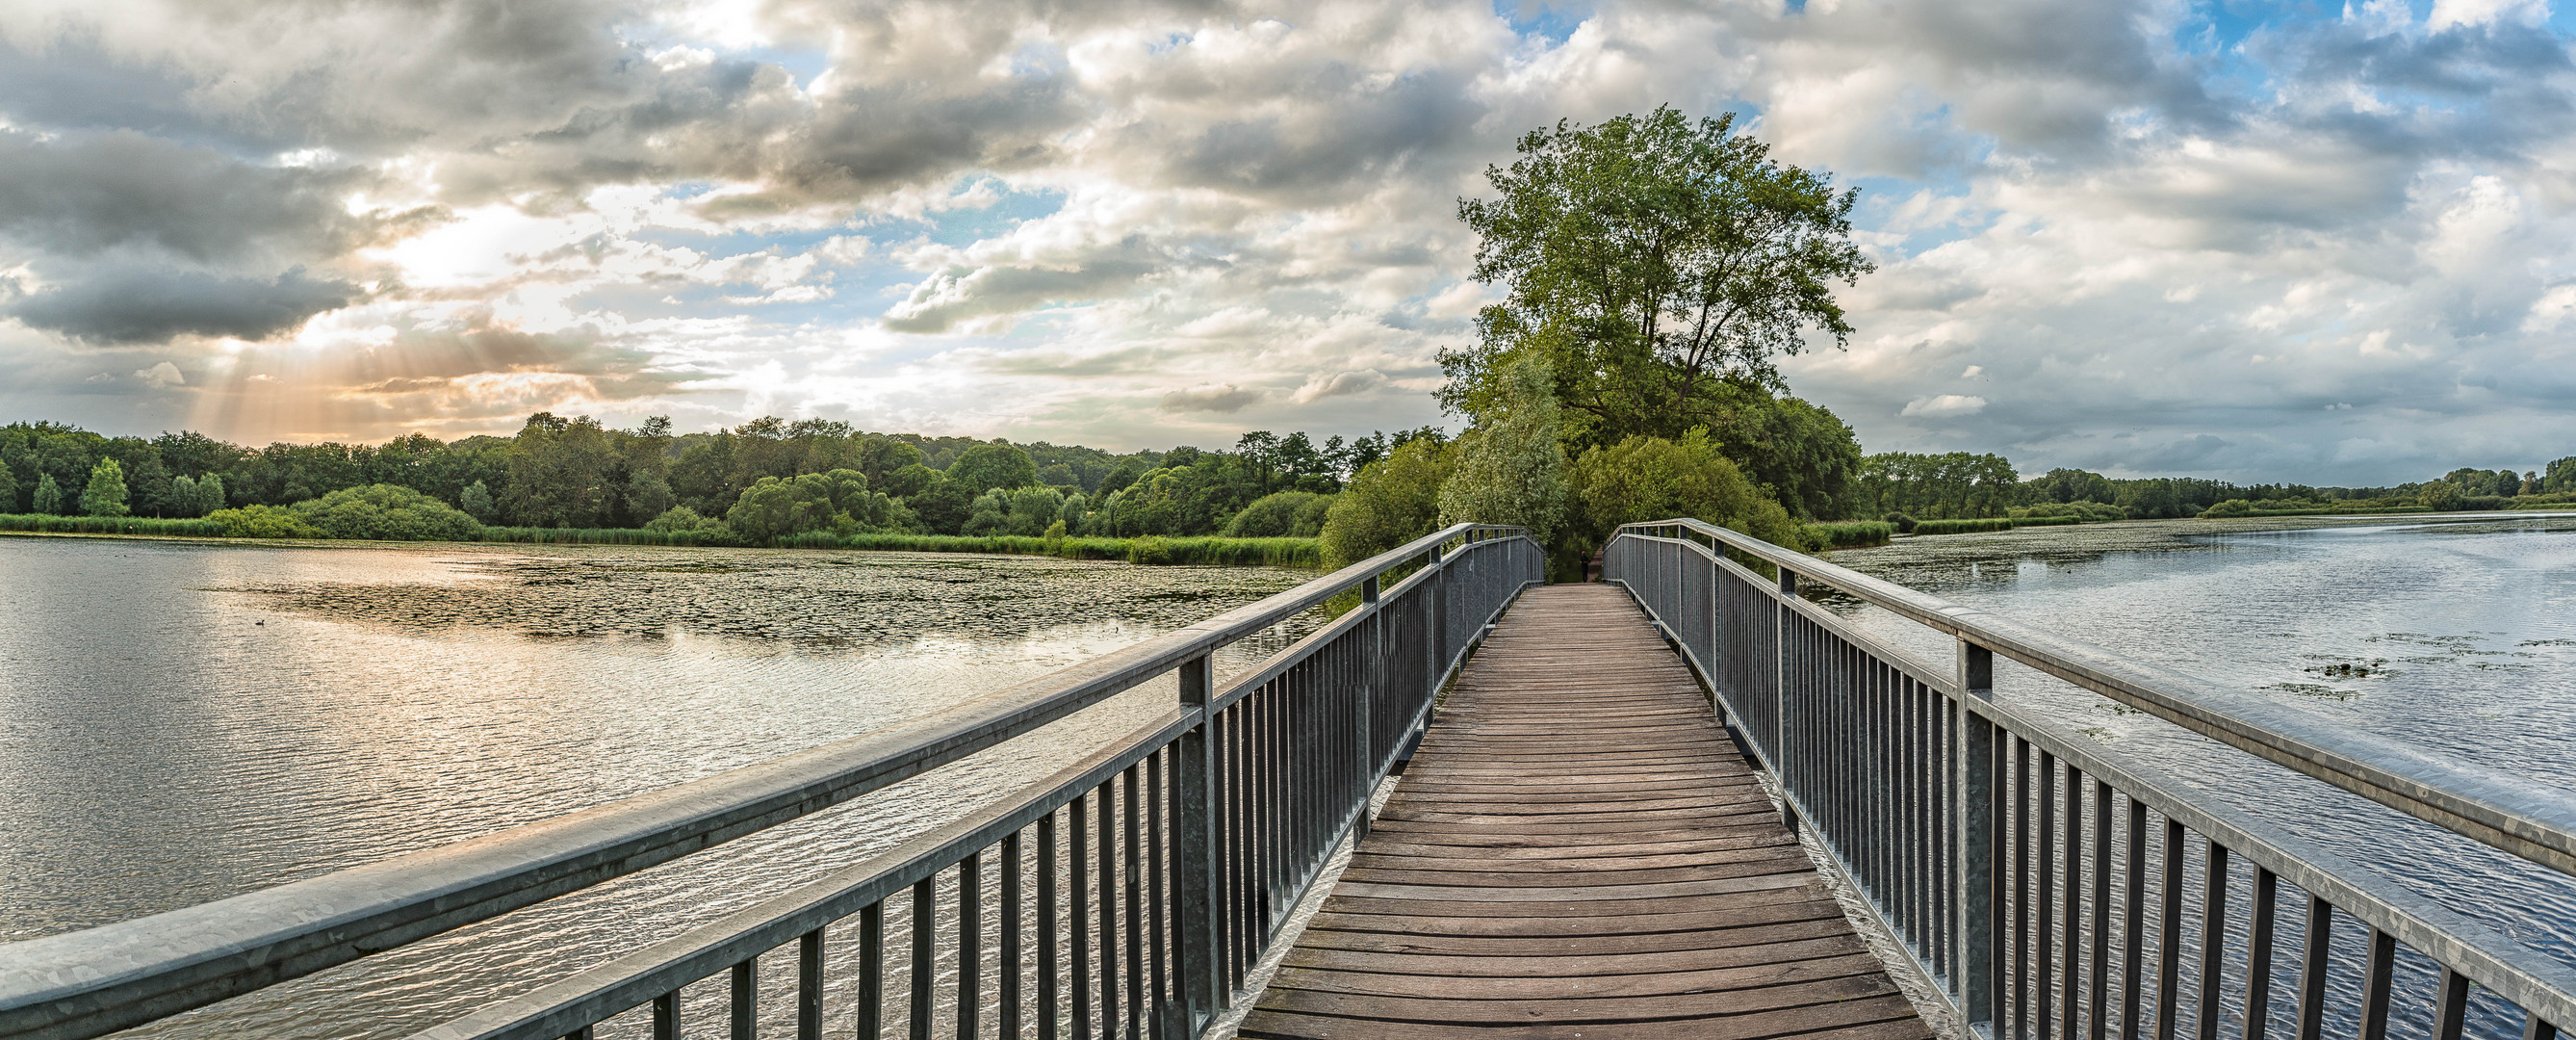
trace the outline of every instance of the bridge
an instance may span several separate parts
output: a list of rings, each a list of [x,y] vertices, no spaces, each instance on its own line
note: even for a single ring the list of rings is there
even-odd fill
[[[1694,520],[1624,527],[1606,548],[1603,585],[1544,586],[1542,548],[1517,529],[1460,525],[1242,608],[912,723],[482,838],[120,924],[0,946],[0,1038],[99,1037],[265,990],[695,854],[983,753],[1010,754],[1049,724],[1149,684],[1173,691],[1167,711],[1041,780],[804,885],[472,1007],[392,1010],[378,1035],[434,1040],[641,1036],[1165,1038],[1242,1037],[1775,1037],[2143,1040],[2502,1035],[2548,1040],[2576,1013],[2576,973],[2565,959],[2444,904],[1994,691],[1998,662],[2171,722],[2264,769],[2556,884],[2576,870],[2576,810],[2569,793],[2376,736],[1900,587]],[[1830,589],[1951,649],[1946,662],[1896,650],[1810,597]],[[1330,622],[1239,674],[1217,675],[1214,652],[1318,608]]]

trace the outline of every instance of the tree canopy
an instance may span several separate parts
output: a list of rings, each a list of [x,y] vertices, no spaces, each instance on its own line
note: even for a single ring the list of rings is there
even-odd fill
[[[1810,329],[1844,342],[1852,330],[1830,289],[1875,269],[1850,240],[1849,214],[1858,191],[1834,192],[1828,176],[1772,161],[1765,146],[1732,130],[1733,114],[1694,122],[1667,105],[1644,117],[1625,115],[1588,127],[1565,122],[1524,136],[1512,167],[1486,170],[1498,199],[1460,201],[1459,216],[1479,237],[1473,277],[1506,286],[1506,298],[1479,313],[1477,345],[1441,355],[1450,380],[1441,400],[1454,411],[1476,413],[1500,390],[1496,377],[1510,356],[1535,354],[1552,368],[1571,448],[1611,444],[1637,434],[1675,438],[1694,427],[1725,427],[1742,401],[1729,399],[1728,386],[1779,388],[1775,357],[1801,352]]]

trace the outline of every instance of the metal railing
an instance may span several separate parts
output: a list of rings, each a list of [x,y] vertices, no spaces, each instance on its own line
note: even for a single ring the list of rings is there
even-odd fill
[[[493,835],[130,922],[0,946],[0,1037],[69,1039],[102,1035],[285,981],[634,872],[840,803],[1010,740],[1163,675],[1177,673],[1180,701],[1162,716],[1054,775],[888,852],[569,977],[417,1034],[423,1040],[582,1037],[622,1013],[659,1039],[680,1036],[684,986],[722,976],[729,1036],[750,1037],[761,1019],[759,958],[792,945],[796,1035],[815,1038],[823,1031],[827,943],[855,942],[859,966],[849,1013],[861,1038],[899,1027],[911,1036],[1196,1037],[1229,1003],[1339,843],[1365,823],[1369,798],[1427,719],[1434,697],[1512,598],[1543,577],[1544,552],[1521,529],[1461,524],[1261,601],[907,725]],[[1356,590],[1357,606],[1218,689],[1211,652]]]
[[[2549,1040],[2576,1012],[2576,974],[2565,964],[2268,822],[2218,802],[2165,771],[1992,696],[1996,655],[2560,873],[2576,865],[2576,795],[2433,754],[1955,604],[1692,519],[1623,526],[1604,549],[1604,579],[1625,585],[1708,684],[1731,730],[1777,781],[1792,828],[1803,822],[1959,1019],[1988,1038],[2154,1039],[2287,1036],[2317,1040],[2332,1023],[2365,1040],[2384,1040],[2393,1009],[2428,1009],[2434,1040],[2459,1040],[2476,987],[2512,1003],[2528,1040]],[[1827,586],[1949,637],[1957,650],[1952,668],[1929,668],[1798,595],[1801,581]],[[2401,943],[2431,963],[2429,992],[2393,997]],[[2294,979],[2276,996],[2276,977],[2290,970],[2279,902],[2304,895]],[[2512,1009],[2484,1004],[2480,1020],[2509,1031]],[[2367,933],[2362,943],[2335,940],[2338,917]],[[2248,902],[2230,902],[2234,883],[2249,884]]]

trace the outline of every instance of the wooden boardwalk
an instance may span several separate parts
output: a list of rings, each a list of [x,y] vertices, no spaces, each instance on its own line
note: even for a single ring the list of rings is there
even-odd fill
[[[1925,1040],[1932,1035],[1849,924],[1721,729],[1689,673],[1621,590],[1592,583],[1531,589],[1463,672],[1383,814],[1240,1031],[1241,1037],[1406,1040],[1417,1038],[1692,1038],[1829,1037],[1835,1040]]]

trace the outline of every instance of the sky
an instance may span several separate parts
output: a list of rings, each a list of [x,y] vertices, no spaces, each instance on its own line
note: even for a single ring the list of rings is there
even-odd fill
[[[1474,242],[1455,215],[1528,130],[1672,105],[1697,116],[1729,112],[1778,157],[1861,189],[1854,234],[1879,269],[1839,295],[1857,332],[1784,363],[1791,389],[1850,422],[1867,450],[2002,452],[2027,474],[2053,468],[2356,485],[2423,480],[2459,465],[2529,469],[2576,452],[2576,16],[2537,0],[2371,0],[2343,5],[2099,0],[1261,3],[1044,0],[614,2],[610,0],[15,0],[0,7],[0,414],[143,436],[184,427],[247,443],[511,432],[533,410],[710,429],[769,414],[844,420],[862,429],[1136,447],[1224,446],[1249,429],[1348,435],[1438,422],[1436,350],[1471,342],[1473,313],[1500,291],[1469,279]]]

